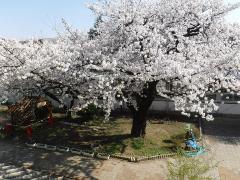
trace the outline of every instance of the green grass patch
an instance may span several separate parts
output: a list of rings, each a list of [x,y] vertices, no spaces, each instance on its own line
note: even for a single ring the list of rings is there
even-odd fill
[[[90,148],[92,145],[100,147],[95,150],[98,152],[110,154],[115,154],[115,153],[128,155],[143,156],[147,156],[167,153],[176,152],[180,148],[184,147],[185,130],[186,124],[181,122],[172,123],[170,124],[158,123],[148,124],[145,138],[131,138],[130,133],[132,124],[131,119],[125,118],[116,118],[104,123],[103,119],[99,119],[89,121],[80,127],[72,127],[58,123],[57,123],[52,127],[45,126],[43,129],[41,126],[34,128],[34,138],[38,142],[47,143],[57,145],[63,145],[72,147],[77,148]]]
[[[135,150],[139,150],[143,148],[144,146],[144,139],[142,138],[135,138],[133,139],[132,140],[131,147]]]
[[[60,146],[66,146],[83,149],[90,150],[93,146],[96,147],[95,151],[103,153],[113,154],[118,153],[126,155],[147,156],[175,152],[183,147],[184,143],[186,123],[180,122],[165,123],[159,119],[151,120],[151,123],[147,124],[146,134],[145,138],[131,138],[130,134],[131,130],[132,122],[131,118],[111,118],[108,122],[104,122],[103,117],[99,116],[96,118],[87,120],[83,118],[79,117],[70,121],[63,114],[59,113],[54,115],[55,123],[52,127],[46,123],[33,126],[33,138],[35,142],[50,144]],[[20,140],[26,140],[25,129],[19,129],[16,133]],[[79,124],[80,126],[71,126],[62,124],[61,121],[67,121]],[[192,127],[198,137],[197,129],[193,124]],[[6,112],[0,110],[0,115],[6,115]]]
[[[98,151],[102,153],[111,154],[115,154],[121,152],[124,146],[122,143],[118,142],[112,142],[114,143],[110,143],[103,146]]]

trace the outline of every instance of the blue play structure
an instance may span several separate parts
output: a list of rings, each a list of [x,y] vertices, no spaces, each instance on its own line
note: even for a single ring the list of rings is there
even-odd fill
[[[197,142],[192,130],[189,125],[186,135],[186,142],[185,140],[186,149],[189,149],[190,151],[184,153],[186,156],[191,157],[197,156],[201,154],[205,153],[205,149],[204,147],[199,145]]]

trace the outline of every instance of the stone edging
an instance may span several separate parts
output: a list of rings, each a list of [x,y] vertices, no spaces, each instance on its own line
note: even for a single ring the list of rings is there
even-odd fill
[[[103,154],[101,153],[97,153],[85,150],[77,149],[76,148],[62,147],[54,146],[45,144],[37,143],[32,144],[26,143],[27,146],[31,148],[43,149],[45,150],[52,151],[56,151],[66,153],[70,153],[83,156],[86,157],[96,158],[104,160],[106,160],[110,159],[110,155]]]
[[[172,157],[179,155],[178,153],[169,153],[167,154],[156,155],[150,156],[143,156],[136,158],[136,160],[137,162],[144,161],[148,160],[161,159]]]
[[[150,160],[161,159],[172,157],[179,155],[179,153],[170,153],[166,154],[162,154],[150,156],[136,156],[138,157],[131,156],[115,155],[111,155],[111,157],[124,160],[127,160],[131,162],[137,162]]]
[[[75,148],[66,147],[60,146],[54,146],[45,144],[37,143],[32,144],[26,143],[27,146],[31,148],[44,149],[44,150],[61,152],[66,153],[70,153],[82,156],[87,157],[95,158],[103,160],[108,160],[111,158],[119,159],[124,160],[131,162],[138,162],[150,160],[161,159],[172,157],[179,155],[182,155],[179,153],[172,153],[162,154],[150,156],[128,156],[119,154],[115,154],[111,155],[102,153],[98,153],[91,151],[83,150]]]

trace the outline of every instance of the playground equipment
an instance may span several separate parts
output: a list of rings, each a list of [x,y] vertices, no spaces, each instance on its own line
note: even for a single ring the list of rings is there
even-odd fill
[[[26,97],[21,100],[15,104],[13,105],[8,106],[8,113],[10,113],[11,117],[12,124],[15,125],[28,125],[42,119],[49,117],[52,113],[52,108],[51,103],[44,99],[44,98],[37,96],[33,96],[29,97]]]
[[[11,123],[12,129],[17,128],[25,129],[26,134],[30,139],[32,135],[32,126],[35,124],[41,123],[45,121],[49,123],[50,125],[53,123],[52,112],[52,107],[50,102],[41,97],[37,96],[33,96],[29,97],[25,97],[21,100],[16,103],[16,104],[8,106],[8,112],[11,116]]]
[[[204,147],[199,145],[194,135],[193,131],[190,126],[191,125],[188,125],[186,134],[186,138],[185,145],[186,145],[185,150],[187,150],[184,154],[189,157],[192,157],[197,156],[201,154],[205,153],[205,149]]]

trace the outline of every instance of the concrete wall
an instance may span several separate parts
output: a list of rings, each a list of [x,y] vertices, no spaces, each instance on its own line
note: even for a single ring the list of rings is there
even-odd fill
[[[217,110],[216,113],[223,114],[233,114],[240,115],[240,104],[235,102],[236,103],[232,102],[234,103],[221,104],[223,103],[217,103],[215,104],[219,106],[218,112]]]
[[[240,102],[238,101],[220,101],[222,100],[218,97],[217,96],[217,101],[215,102],[219,107],[218,111],[214,112],[217,114],[225,114],[236,115],[240,115]],[[175,111],[175,107],[173,102],[164,99],[158,98],[156,98],[154,102],[152,104],[150,108],[150,111],[155,111],[168,112]],[[118,104],[116,104],[114,108],[115,109],[119,109],[126,110],[128,109],[126,104],[124,104],[121,106]],[[46,97],[48,99],[52,102],[53,106],[58,107],[59,105],[57,102],[51,99]],[[66,104],[70,104],[70,100],[68,99],[66,99],[64,100]],[[14,102],[14,100],[10,100],[13,102]]]
[[[220,107],[219,108],[216,112],[213,113],[220,114],[239,115],[240,115],[240,103],[234,102],[216,102],[216,105]],[[175,112],[175,109],[174,102],[171,102],[171,101],[156,99],[152,104],[149,110],[151,111],[158,112],[156,111],[163,112],[167,112],[165,113],[171,112]],[[128,105],[124,104],[121,106],[117,104],[116,104],[114,108],[117,109],[127,110],[127,106]]]

